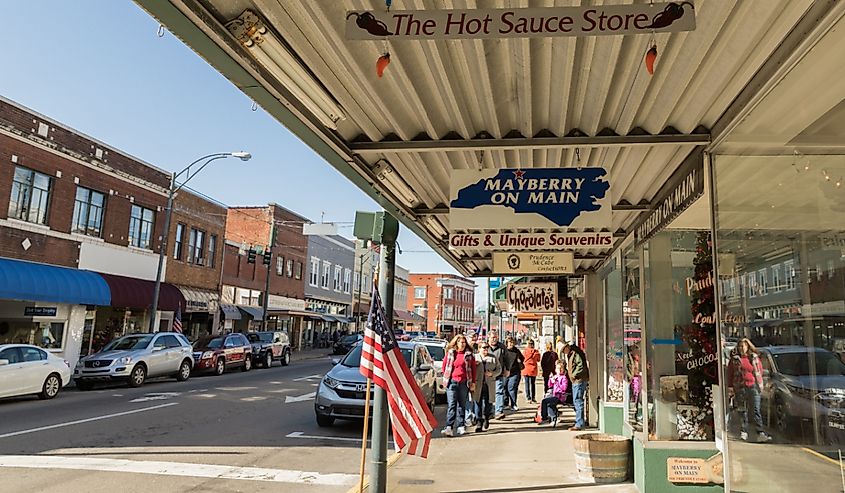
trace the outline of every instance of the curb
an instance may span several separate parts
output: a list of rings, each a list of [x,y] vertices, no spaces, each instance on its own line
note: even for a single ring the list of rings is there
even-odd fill
[[[387,467],[388,469],[403,455],[399,452],[394,452],[387,460]],[[363,487],[363,491],[367,491],[369,487],[369,475],[365,475],[364,480]],[[346,493],[355,493],[359,492],[359,485],[357,484],[350,488]]]
[[[295,362],[311,360],[315,359],[326,358],[332,356],[329,354],[325,354],[311,355],[300,357],[295,357],[292,353],[291,362],[291,363]]]

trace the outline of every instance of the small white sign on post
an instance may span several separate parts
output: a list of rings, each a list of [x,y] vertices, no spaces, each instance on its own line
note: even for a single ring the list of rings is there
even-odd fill
[[[557,294],[557,283],[512,283],[507,285],[507,291],[506,295],[509,313],[555,313],[558,311]]]
[[[544,274],[549,275],[567,275],[575,273],[574,264],[574,252],[493,252],[493,274],[516,275]]]

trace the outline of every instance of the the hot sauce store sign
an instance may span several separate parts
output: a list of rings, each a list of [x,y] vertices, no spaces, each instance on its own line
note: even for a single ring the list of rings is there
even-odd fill
[[[389,38],[393,40],[461,38],[543,37],[548,36],[589,36],[688,31],[695,30],[695,13],[693,3],[685,1],[666,3],[641,3],[625,5],[515,9],[429,10],[415,11],[348,11],[346,17],[346,38],[352,40],[368,40]]]
[[[507,291],[506,293],[509,313],[556,313],[558,309],[557,298],[557,283],[514,283],[507,285]]]

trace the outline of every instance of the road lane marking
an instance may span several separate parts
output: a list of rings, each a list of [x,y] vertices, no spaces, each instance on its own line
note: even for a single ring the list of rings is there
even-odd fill
[[[279,469],[260,468],[158,461],[137,461],[122,459],[53,456],[20,456],[0,456],[0,467],[63,469],[86,470],[161,475],[223,479],[290,483],[340,486],[353,484],[358,478],[356,474],[326,473]]]
[[[362,439],[358,438],[339,437],[333,436],[307,435],[302,432],[292,432],[285,436],[288,438],[298,438],[307,439],[328,440],[333,441],[354,442],[361,443]],[[393,440],[387,440],[392,444],[393,444]],[[368,442],[372,440],[369,438]]]
[[[148,411],[178,405],[179,404],[175,402],[164,404],[122,412],[105,415],[89,418],[51,425],[25,430],[7,433],[0,435],[0,439],[52,429],[90,422]]]
[[[164,392],[160,393],[147,393],[144,397],[133,399],[128,402],[134,403],[145,402],[149,401],[162,400],[167,400],[174,397],[181,395],[181,392]]]
[[[233,391],[254,390],[258,388],[259,387],[251,386],[245,386],[241,387],[219,387],[215,388],[215,390],[222,391]]]
[[[283,393],[290,392],[295,390],[297,389],[286,388],[285,389],[281,389],[266,391],[269,393]]]
[[[292,403],[306,401],[315,399],[316,392],[312,392],[298,396],[293,397],[291,396],[285,396],[285,403]]]
[[[240,399],[241,401],[252,402],[258,401],[262,401],[267,399],[267,397],[261,396],[253,396],[249,397],[245,397]]]
[[[322,378],[322,375],[316,374],[312,375],[298,378],[291,380],[294,381],[302,381],[312,379],[318,379]]]
[[[806,447],[802,447],[802,450],[819,458],[829,462],[841,468],[845,468],[840,462],[834,459],[816,451]]]
[[[209,398],[213,398],[216,397],[217,394],[204,393],[202,394],[197,394],[193,397]]]

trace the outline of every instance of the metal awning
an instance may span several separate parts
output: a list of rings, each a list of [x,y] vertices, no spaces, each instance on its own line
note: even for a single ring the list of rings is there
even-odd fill
[[[244,314],[256,320],[263,320],[264,311],[262,307],[258,307],[246,305],[236,305],[238,309]]]
[[[631,230],[663,184],[687,156],[711,143],[711,128],[722,133],[751,99],[744,88],[760,89],[755,74],[765,74],[782,63],[823,16],[838,15],[831,3],[806,0],[774,0],[762,2],[695,1],[696,30],[685,32],[584,37],[349,41],[345,34],[347,10],[384,9],[384,2],[335,1],[207,0],[135,1],[261,106],[465,275],[488,275],[493,269],[489,251],[448,247],[450,176],[458,169],[604,167],[610,174],[613,217],[604,229],[615,236],[612,247],[580,250],[574,264],[578,274],[595,269]],[[269,57],[243,44],[225,27],[247,10],[252,10],[282,50]],[[481,6],[468,0],[457,0],[445,6],[452,9],[515,8],[512,1],[488,0]],[[653,41],[659,49],[655,74],[647,74],[642,59]],[[389,50],[391,63],[382,78],[375,76],[376,59]],[[415,1],[401,7],[420,11],[443,10],[444,5]],[[328,119],[314,108],[314,97],[331,109]],[[547,7],[545,0],[524,0],[518,7]],[[582,2],[564,1],[558,6],[579,6]],[[291,69],[301,77],[292,82]]]
[[[223,313],[225,319],[230,320],[240,320],[242,317],[240,311],[236,305],[222,303],[218,306]]]
[[[26,301],[39,301],[76,304],[110,306],[111,296],[109,286],[100,275],[87,271],[32,262],[4,258],[0,258],[0,299],[10,299]]]
[[[143,310],[150,309],[153,299],[155,283],[151,281],[110,274],[98,273],[108,285],[111,293],[111,306],[115,307],[136,309]],[[179,289],[170,284],[162,282],[160,286],[158,309],[165,311],[175,311],[179,308],[185,306],[185,299]]]
[[[183,286],[177,286],[185,298],[185,303],[184,312],[212,312],[216,310],[217,303],[219,299],[219,294],[213,291],[205,290]]]

